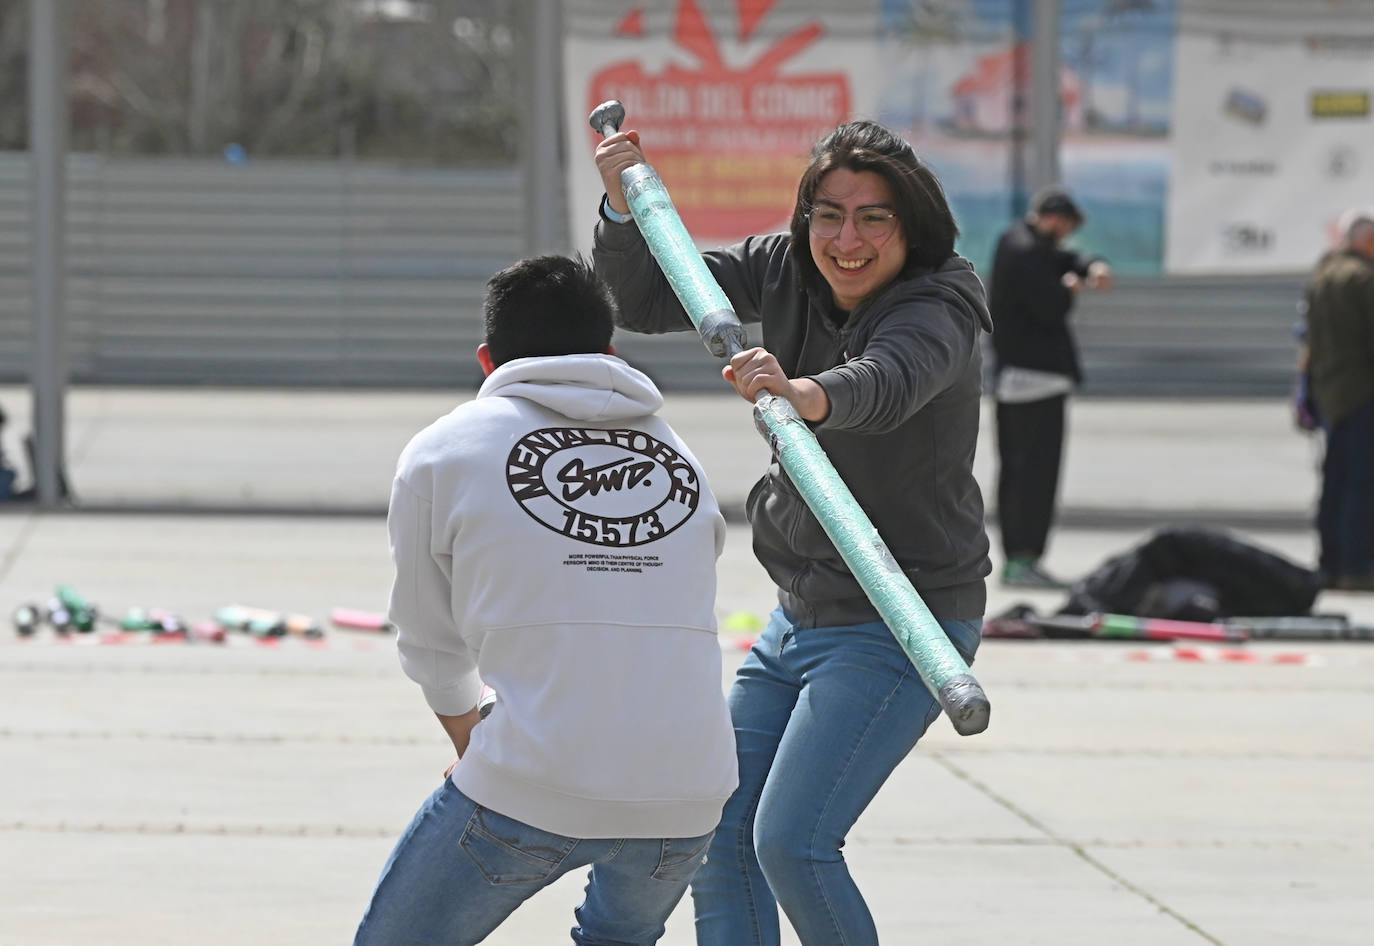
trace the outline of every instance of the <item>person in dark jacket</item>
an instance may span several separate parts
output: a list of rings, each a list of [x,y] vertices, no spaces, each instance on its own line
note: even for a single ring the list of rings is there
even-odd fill
[[[1319,568],[1330,587],[1340,590],[1374,591],[1374,211],[1348,211],[1340,221],[1341,245],[1321,259],[1310,278],[1306,291],[1306,338],[1311,389],[1326,429],[1326,447],[1317,522],[1320,542]]]
[[[938,180],[907,143],[878,124],[846,123],[819,141],[800,181],[789,232],[758,236],[702,256],[743,322],[761,326],[762,344],[733,356],[723,375],[747,401],[763,390],[788,400],[811,426],[838,472],[961,655],[971,662],[979,641],[990,565],[981,494],[972,470],[978,431],[981,382],[980,336],[991,329],[982,284],[969,263],[953,252],[957,228]],[[777,943],[779,904],[804,944],[877,944],[876,926],[840,852],[847,832],[895,768],[938,715],[940,708],[775,457],[747,500],[755,554],[778,587],[778,607],[739,671],[730,694],[741,778],[693,888],[699,945]],[[606,190],[593,248],[593,265],[617,294],[622,328],[649,333],[691,330],[691,323],[638,232],[619,187],[621,170],[645,160],[636,131],[627,130],[604,139],[595,158]]]
[[[1078,353],[1069,318],[1077,292],[1083,287],[1110,288],[1113,276],[1109,265],[1099,258],[1082,256],[1060,245],[1085,221],[1082,210],[1064,188],[1048,187],[1034,196],[1028,216],[1009,227],[1000,237],[994,257],[989,297],[995,331],[991,338],[995,355],[997,440],[999,459],[997,488],[998,518],[1004,555],[1002,584],[1024,587],[1065,588],[1041,567],[1054,517],[1064,443],[1067,396],[1083,380]]]

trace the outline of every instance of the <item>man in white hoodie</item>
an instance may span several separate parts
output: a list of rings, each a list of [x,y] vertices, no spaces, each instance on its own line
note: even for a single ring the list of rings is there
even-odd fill
[[[389,856],[354,944],[477,944],[529,897],[570,870],[590,865],[589,882],[571,934],[575,944],[654,944],[697,869],[737,777],[732,729],[724,697],[714,614],[715,564],[724,540],[724,522],[696,458],[656,412],[663,398],[648,378],[613,354],[614,302],[584,261],[552,256],[524,260],[492,277],[485,305],[485,340],[476,353],[487,378],[475,397],[414,436],[399,458],[387,520],[396,575],[389,606],[403,670],[421,689],[460,757],[449,776],[420,809]],[[485,720],[476,708],[484,681],[500,698]]]

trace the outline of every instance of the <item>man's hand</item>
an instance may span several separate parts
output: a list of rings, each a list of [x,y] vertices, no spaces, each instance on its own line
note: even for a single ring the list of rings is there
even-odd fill
[[[598,143],[595,153],[595,163],[601,176],[610,208],[621,214],[628,214],[630,209],[624,197],[620,181],[621,172],[637,164],[645,163],[645,158],[639,144],[639,133],[635,131],[616,132]]]
[[[472,729],[480,722],[481,718],[478,707],[474,706],[470,711],[458,716],[447,716],[439,713],[435,714],[451,741],[459,760],[467,750]],[[456,759],[445,774],[451,773],[453,766],[457,764]]]
[[[1113,272],[1109,264],[1102,260],[1096,260],[1089,265],[1086,279],[1086,283],[1089,288],[1107,290],[1112,288],[1114,284],[1114,277]]]
[[[738,352],[722,370],[723,377],[751,404],[762,391],[787,399],[803,419],[816,422],[824,420],[831,410],[828,396],[820,385],[811,379],[803,378],[791,382],[773,355],[762,348],[753,348]]]

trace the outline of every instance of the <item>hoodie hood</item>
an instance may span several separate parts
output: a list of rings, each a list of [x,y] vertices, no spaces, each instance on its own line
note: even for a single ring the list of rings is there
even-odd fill
[[[986,300],[986,293],[983,285],[969,260],[955,255],[938,269],[928,274],[926,280],[933,285],[943,294],[958,302],[961,307],[974,315],[982,329],[989,334],[993,331],[993,323]]]
[[[920,268],[907,270],[891,284],[864,302],[858,311],[860,315],[876,310],[880,311],[889,304],[911,298],[937,296],[953,305],[973,319],[984,332],[992,333],[993,323],[987,303],[985,290],[971,263],[962,257],[954,255],[937,269],[931,270]]]
[[[607,354],[575,354],[558,356],[514,359],[496,368],[481,385],[476,397],[520,397],[575,420],[599,422],[637,417],[656,412],[663,404],[662,395],[647,376],[618,357]]]

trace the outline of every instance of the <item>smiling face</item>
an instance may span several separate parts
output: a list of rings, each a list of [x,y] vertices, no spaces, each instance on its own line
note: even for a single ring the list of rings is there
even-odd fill
[[[879,208],[890,211],[896,211],[892,190],[883,177],[874,171],[854,171],[839,167],[821,177],[812,205],[832,209],[847,216],[837,236],[826,238],[809,235],[811,255],[819,271],[831,288],[836,305],[847,312],[892,280],[904,267],[907,256],[906,239],[900,224],[887,236],[877,240],[867,239],[856,230],[854,220],[862,209]]]

